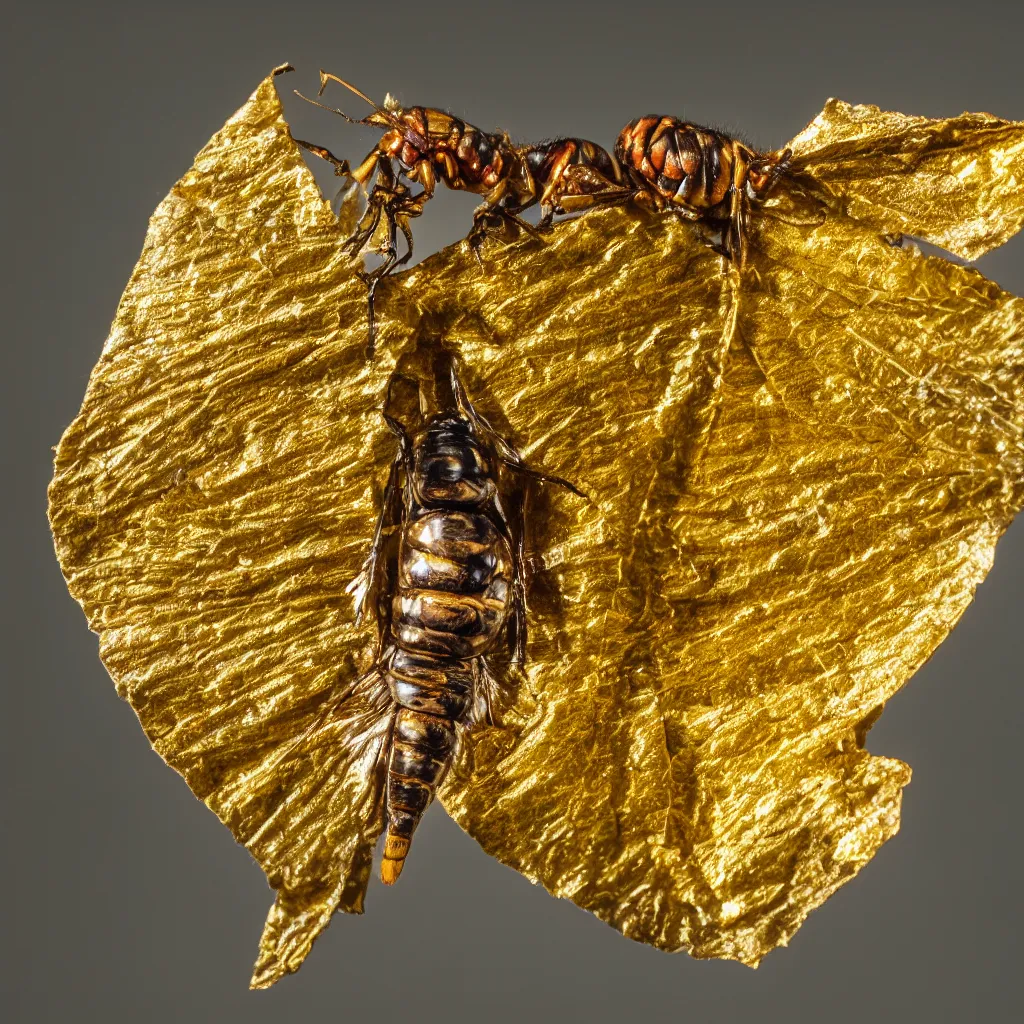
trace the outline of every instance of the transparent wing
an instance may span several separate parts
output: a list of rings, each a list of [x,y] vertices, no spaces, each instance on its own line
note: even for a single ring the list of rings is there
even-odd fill
[[[355,629],[345,588],[366,554],[374,522],[374,488],[385,474],[389,453],[381,447],[380,398],[388,367],[365,367],[365,292],[337,248],[347,229],[330,214],[288,133],[271,77],[206,146],[156,212],[80,414],[60,443],[49,501],[57,551],[71,590],[100,636],[101,657],[156,748],[253,854],[277,892],[252,983],[265,986],[298,965],[336,908],[360,911],[380,819],[374,770],[390,718],[378,677],[359,675],[372,660],[373,629]]]
[[[1024,122],[1009,122],[987,114],[965,114],[947,119],[932,119],[882,111],[871,105],[853,105],[831,98],[821,113],[791,143],[794,171],[803,175],[844,212],[887,235],[905,234],[923,239],[971,261],[1010,238],[1024,222]]]

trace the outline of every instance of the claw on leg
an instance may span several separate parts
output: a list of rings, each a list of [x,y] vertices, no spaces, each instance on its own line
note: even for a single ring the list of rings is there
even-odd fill
[[[471,249],[480,267],[484,266],[480,250],[486,238],[488,227],[488,220],[490,216],[490,210],[483,213],[479,211],[474,216],[473,225],[467,237]]]
[[[328,149],[305,141],[292,136],[293,141],[302,148],[331,164],[334,168],[335,175],[354,179],[348,161],[337,158]]]
[[[368,312],[368,329],[366,358],[371,360],[375,351],[375,322],[374,301],[375,291],[379,281],[411,260],[413,253],[413,237],[408,222],[410,218],[420,215],[428,195],[421,193],[411,197],[407,188],[399,183],[391,185],[376,185],[368,197],[366,210],[355,232],[343,245],[344,251],[358,257],[380,231],[382,221],[386,224],[385,240],[377,250],[383,258],[383,262],[371,271],[358,271],[359,276],[367,288]],[[398,256],[397,235],[400,230],[407,244],[407,251],[402,257]]]
[[[550,216],[546,227],[535,226],[518,216],[518,209],[510,209],[500,206],[482,206],[475,212],[472,228],[466,237],[482,269],[483,265],[480,249],[493,229],[510,224],[539,241],[543,241],[542,232],[550,228]]]

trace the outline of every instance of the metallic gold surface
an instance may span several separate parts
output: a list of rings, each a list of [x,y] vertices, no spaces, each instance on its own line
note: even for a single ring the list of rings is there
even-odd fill
[[[1024,123],[1003,121],[988,114],[965,114],[952,118],[936,120],[883,111],[871,105],[853,105],[831,98],[821,113],[790,144],[794,151],[793,169],[811,177],[837,200],[846,213],[885,234],[906,234],[921,238],[966,259],[975,259],[1006,241],[1019,230],[1024,219]]]
[[[380,714],[345,689],[373,659],[374,625],[355,627],[345,589],[367,551],[392,445],[379,415],[387,377],[424,331],[439,331],[463,359],[463,379],[477,407],[536,465],[575,482],[589,502],[553,486],[530,491],[529,655],[522,679],[508,674],[496,726],[470,736],[440,796],[449,813],[493,855],[645,943],[756,964],[895,833],[908,766],[862,749],[869,724],[955,623],[991,564],[996,539],[1021,505],[1024,482],[1024,305],[969,269],[889,246],[876,233],[902,231],[975,253],[1007,237],[1020,221],[1020,128],[962,119],[941,150],[950,167],[976,161],[955,204],[938,203],[946,179],[931,156],[903,177],[902,201],[872,206],[871,173],[917,160],[921,121],[834,103],[797,141],[803,172],[755,222],[746,274],[726,270],[691,224],[613,209],[560,224],[547,243],[488,241],[480,268],[463,243],[380,285],[378,358],[365,364],[365,293],[337,247],[352,223],[338,227],[289,138],[271,78],[204,150],[158,211],[79,416],[59,445],[50,513],[62,568],[100,638],[102,658],[156,747],[257,858],[277,892],[252,983],[264,987],[298,966],[335,908],[360,910],[380,814],[367,795],[382,736]],[[871,142],[849,143],[861,110]]]
[[[360,910],[380,821],[366,802],[385,719],[341,696],[370,636],[354,627],[344,589],[364,559],[374,517],[375,459],[388,443],[380,434],[380,395],[390,373],[386,356],[370,367],[363,361],[365,290],[338,249],[353,224],[339,226],[289,136],[271,78],[208,144],[156,211],[81,411],[58,448],[50,514],[61,564],[99,639],[101,657],[156,748],[253,854],[279,895],[267,921],[252,984],[266,986],[298,966],[335,909]]]

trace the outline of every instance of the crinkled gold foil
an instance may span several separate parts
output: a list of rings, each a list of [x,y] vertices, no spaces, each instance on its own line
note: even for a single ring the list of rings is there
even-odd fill
[[[916,236],[966,259],[976,259],[1014,235],[1024,221],[1024,133],[1020,123],[1008,122],[983,113],[936,120],[883,111],[872,105],[853,105],[831,98],[821,113],[790,144],[794,151],[793,170],[807,175],[824,192],[833,194],[846,213],[885,234]]]
[[[157,749],[253,853],[277,891],[252,983],[264,987],[298,966],[335,909],[360,910],[380,815],[369,790],[382,738],[379,713],[347,688],[373,657],[374,626],[355,627],[345,588],[367,552],[391,445],[379,413],[390,370],[427,330],[458,350],[473,402],[538,466],[574,481],[589,501],[554,487],[531,490],[528,662],[522,678],[508,677],[497,726],[468,737],[440,799],[488,852],[642,942],[756,964],[896,832],[907,765],[863,750],[863,737],[883,706],[951,629],[990,566],[996,539],[1021,505],[1024,476],[1024,305],[971,270],[888,245],[878,234],[907,233],[974,254],[1002,241],[1020,224],[1022,126],[973,116],[937,123],[832,103],[796,142],[800,170],[755,222],[747,271],[727,270],[691,226],[622,209],[561,223],[548,241],[488,242],[481,268],[462,244],[381,285],[378,358],[365,363],[365,293],[337,246],[351,224],[338,227],[289,137],[270,78],[204,150],[158,210],[81,411],[59,446],[50,512],[62,569],[100,638],[102,658]]]
[[[374,519],[374,492],[391,453],[380,429],[380,396],[390,374],[386,352],[373,366],[364,362],[366,291],[338,249],[354,222],[339,226],[290,137],[272,80],[268,79],[197,157],[194,165],[157,209],[79,415],[58,446],[49,510],[61,566],[100,640],[100,656],[155,747],[253,854],[278,894],[265,929],[252,984],[264,986],[297,968],[336,908],[360,911],[380,818],[370,785],[386,720],[343,693],[370,651],[371,631],[354,627],[345,588],[364,558]]]

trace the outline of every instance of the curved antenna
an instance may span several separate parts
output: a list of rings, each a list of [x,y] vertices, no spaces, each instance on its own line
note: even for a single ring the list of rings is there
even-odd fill
[[[542,482],[561,486],[593,505],[588,495],[566,479],[548,474],[534,468],[524,461],[518,450],[505,440],[483,415],[476,410],[468,396],[458,376],[455,358],[450,362],[450,380],[458,408],[477,430],[487,435],[496,448],[499,459],[509,469]]]
[[[329,73],[321,69],[318,96],[322,96],[329,81],[338,83],[362,99],[373,108],[374,114],[357,122],[334,108],[325,108],[340,114],[353,123],[368,125],[375,124],[379,127],[379,123],[370,119],[375,116],[399,132],[405,140],[425,152],[429,147],[429,142],[402,120],[397,111],[378,104],[353,85],[337,76]]]
[[[339,77],[320,69],[320,87],[318,92],[318,96],[322,96],[328,82],[333,81],[345,87],[377,110],[381,109],[374,101],[356,87]]]
[[[294,94],[305,101],[320,108],[336,114],[343,117],[348,122],[354,124],[366,124],[366,120],[357,120],[352,118],[343,111],[337,108],[332,107],[304,95],[299,90],[295,89]]]

